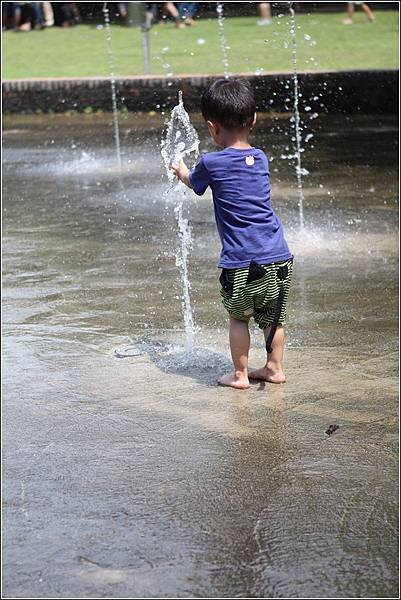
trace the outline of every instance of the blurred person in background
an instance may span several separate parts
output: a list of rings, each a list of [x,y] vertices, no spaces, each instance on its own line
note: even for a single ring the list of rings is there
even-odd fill
[[[343,24],[349,25],[353,24],[353,18],[355,10],[355,5],[360,6],[365,13],[369,21],[372,22],[376,19],[370,7],[366,3],[362,2],[347,2],[347,18],[343,20]]]
[[[52,10],[51,2],[42,2],[42,8],[45,21],[45,26],[50,27],[54,25],[54,17],[53,8]]]
[[[51,26],[54,24],[53,13],[50,2],[24,2],[20,3],[14,2],[2,3],[3,29],[11,28],[15,31],[29,31],[36,28],[43,29],[47,26]]]
[[[164,23],[168,16],[172,17],[176,23],[180,23],[180,18],[179,13],[174,3],[175,2],[146,2],[146,26],[149,27],[156,22]],[[117,11],[122,21],[127,22],[129,17],[128,12],[128,2],[121,2],[117,4]]]
[[[256,22],[260,26],[265,26],[270,25],[272,24],[271,13],[271,8],[270,3],[266,2],[259,3],[259,5],[260,19]]]
[[[175,22],[177,23],[177,27],[182,28],[186,26],[193,26],[195,23],[193,18],[198,8],[198,2],[177,2],[176,5],[178,12],[179,20]]]
[[[126,21],[128,16],[127,3],[123,2],[119,2],[118,4],[117,2],[117,8],[119,17],[125,22]]]
[[[21,23],[22,17],[22,10],[25,3],[11,2],[2,3],[3,24],[7,28],[11,28],[18,32]]]
[[[78,24],[80,21],[80,15],[76,3],[52,2],[54,3],[51,3],[54,15],[54,19],[55,25],[63,27],[69,27]]]
[[[34,21],[32,25],[33,30],[36,26],[40,28],[38,29],[43,29],[46,27],[46,23],[44,15],[42,8],[42,3],[40,2],[33,2],[29,4],[31,4],[34,14]]]

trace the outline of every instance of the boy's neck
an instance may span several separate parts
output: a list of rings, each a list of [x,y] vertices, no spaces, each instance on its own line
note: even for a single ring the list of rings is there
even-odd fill
[[[250,130],[246,129],[242,131],[233,131],[225,130],[221,140],[222,147],[223,149],[228,148],[247,149],[251,148],[248,139],[249,131]]]

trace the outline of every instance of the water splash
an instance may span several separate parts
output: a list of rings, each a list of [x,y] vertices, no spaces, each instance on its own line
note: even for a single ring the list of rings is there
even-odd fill
[[[118,117],[117,102],[116,88],[114,72],[114,67],[112,45],[112,41],[108,3],[104,2],[102,11],[104,16],[105,27],[107,42],[108,56],[112,101],[113,119],[116,155],[118,166],[121,172],[122,164],[121,157],[120,138]]]
[[[190,298],[190,290],[191,286],[188,274],[188,257],[189,251],[192,247],[192,243],[191,228],[187,219],[183,215],[183,202],[184,198],[178,201],[174,210],[178,225],[178,230],[180,242],[180,248],[176,255],[176,265],[180,271],[183,290],[183,298],[184,320],[186,335],[186,349],[188,353],[193,353],[194,333],[195,329]],[[185,192],[184,190],[183,197]]]
[[[299,207],[299,218],[301,230],[304,228],[304,215],[303,213],[304,199],[302,176],[308,172],[302,167],[301,154],[303,150],[301,146],[301,131],[299,107],[299,91],[297,69],[297,52],[296,29],[296,25],[295,12],[292,6],[290,2],[289,10],[291,15],[291,23],[290,30],[292,42],[293,81],[294,87],[294,117],[295,141],[296,174],[299,199],[298,205]]]
[[[172,163],[181,159],[190,154],[194,154],[194,159],[198,155],[199,145],[199,139],[196,131],[190,121],[188,113],[184,109],[182,91],[178,92],[179,100],[178,104],[173,108],[164,138],[161,143],[161,153],[164,163],[167,175],[170,182],[176,181],[176,178],[171,168]]]
[[[179,91],[179,103],[173,108],[164,138],[161,144],[161,153],[170,185],[165,195],[174,194],[175,209],[174,210],[178,226],[178,233],[180,245],[176,255],[176,264],[180,271],[183,293],[182,297],[186,338],[186,352],[193,354],[194,330],[194,324],[190,299],[190,283],[188,273],[188,256],[192,245],[191,230],[188,220],[183,215],[183,206],[186,194],[186,188],[182,182],[175,183],[177,179],[171,169],[171,164],[181,159],[185,156],[192,155],[193,160],[197,158],[199,147],[199,139],[195,129],[192,125],[183,104],[182,91]]]
[[[218,30],[220,42],[221,51],[222,55],[222,61],[224,72],[225,79],[229,77],[229,65],[228,58],[226,41],[224,27],[224,14],[223,16],[224,10],[223,3],[217,1],[216,10],[217,14]]]

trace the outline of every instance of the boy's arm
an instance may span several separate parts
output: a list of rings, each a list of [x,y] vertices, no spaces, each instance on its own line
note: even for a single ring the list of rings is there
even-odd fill
[[[206,189],[211,183],[211,179],[208,171],[204,163],[206,158],[203,156],[196,165],[193,171],[190,171],[182,160],[173,163],[171,167],[174,172],[181,181],[191,189],[199,196],[203,195]]]
[[[171,168],[174,172],[177,177],[188,187],[192,190],[192,186],[189,178],[190,172],[188,168],[185,164],[183,160],[182,159],[178,162],[173,162],[171,166]]]

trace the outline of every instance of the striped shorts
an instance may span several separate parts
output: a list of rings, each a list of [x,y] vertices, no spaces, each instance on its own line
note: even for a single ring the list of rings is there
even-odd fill
[[[273,323],[276,305],[281,285],[284,289],[284,298],[278,322],[284,325],[286,318],[286,305],[292,278],[293,259],[285,261],[260,265],[263,269],[259,278],[249,281],[250,267],[231,269],[223,269],[220,278],[221,287],[220,292],[223,304],[230,316],[236,319],[248,322],[252,315],[260,328],[264,329]],[[278,275],[281,266],[284,270],[285,276],[282,280]]]

